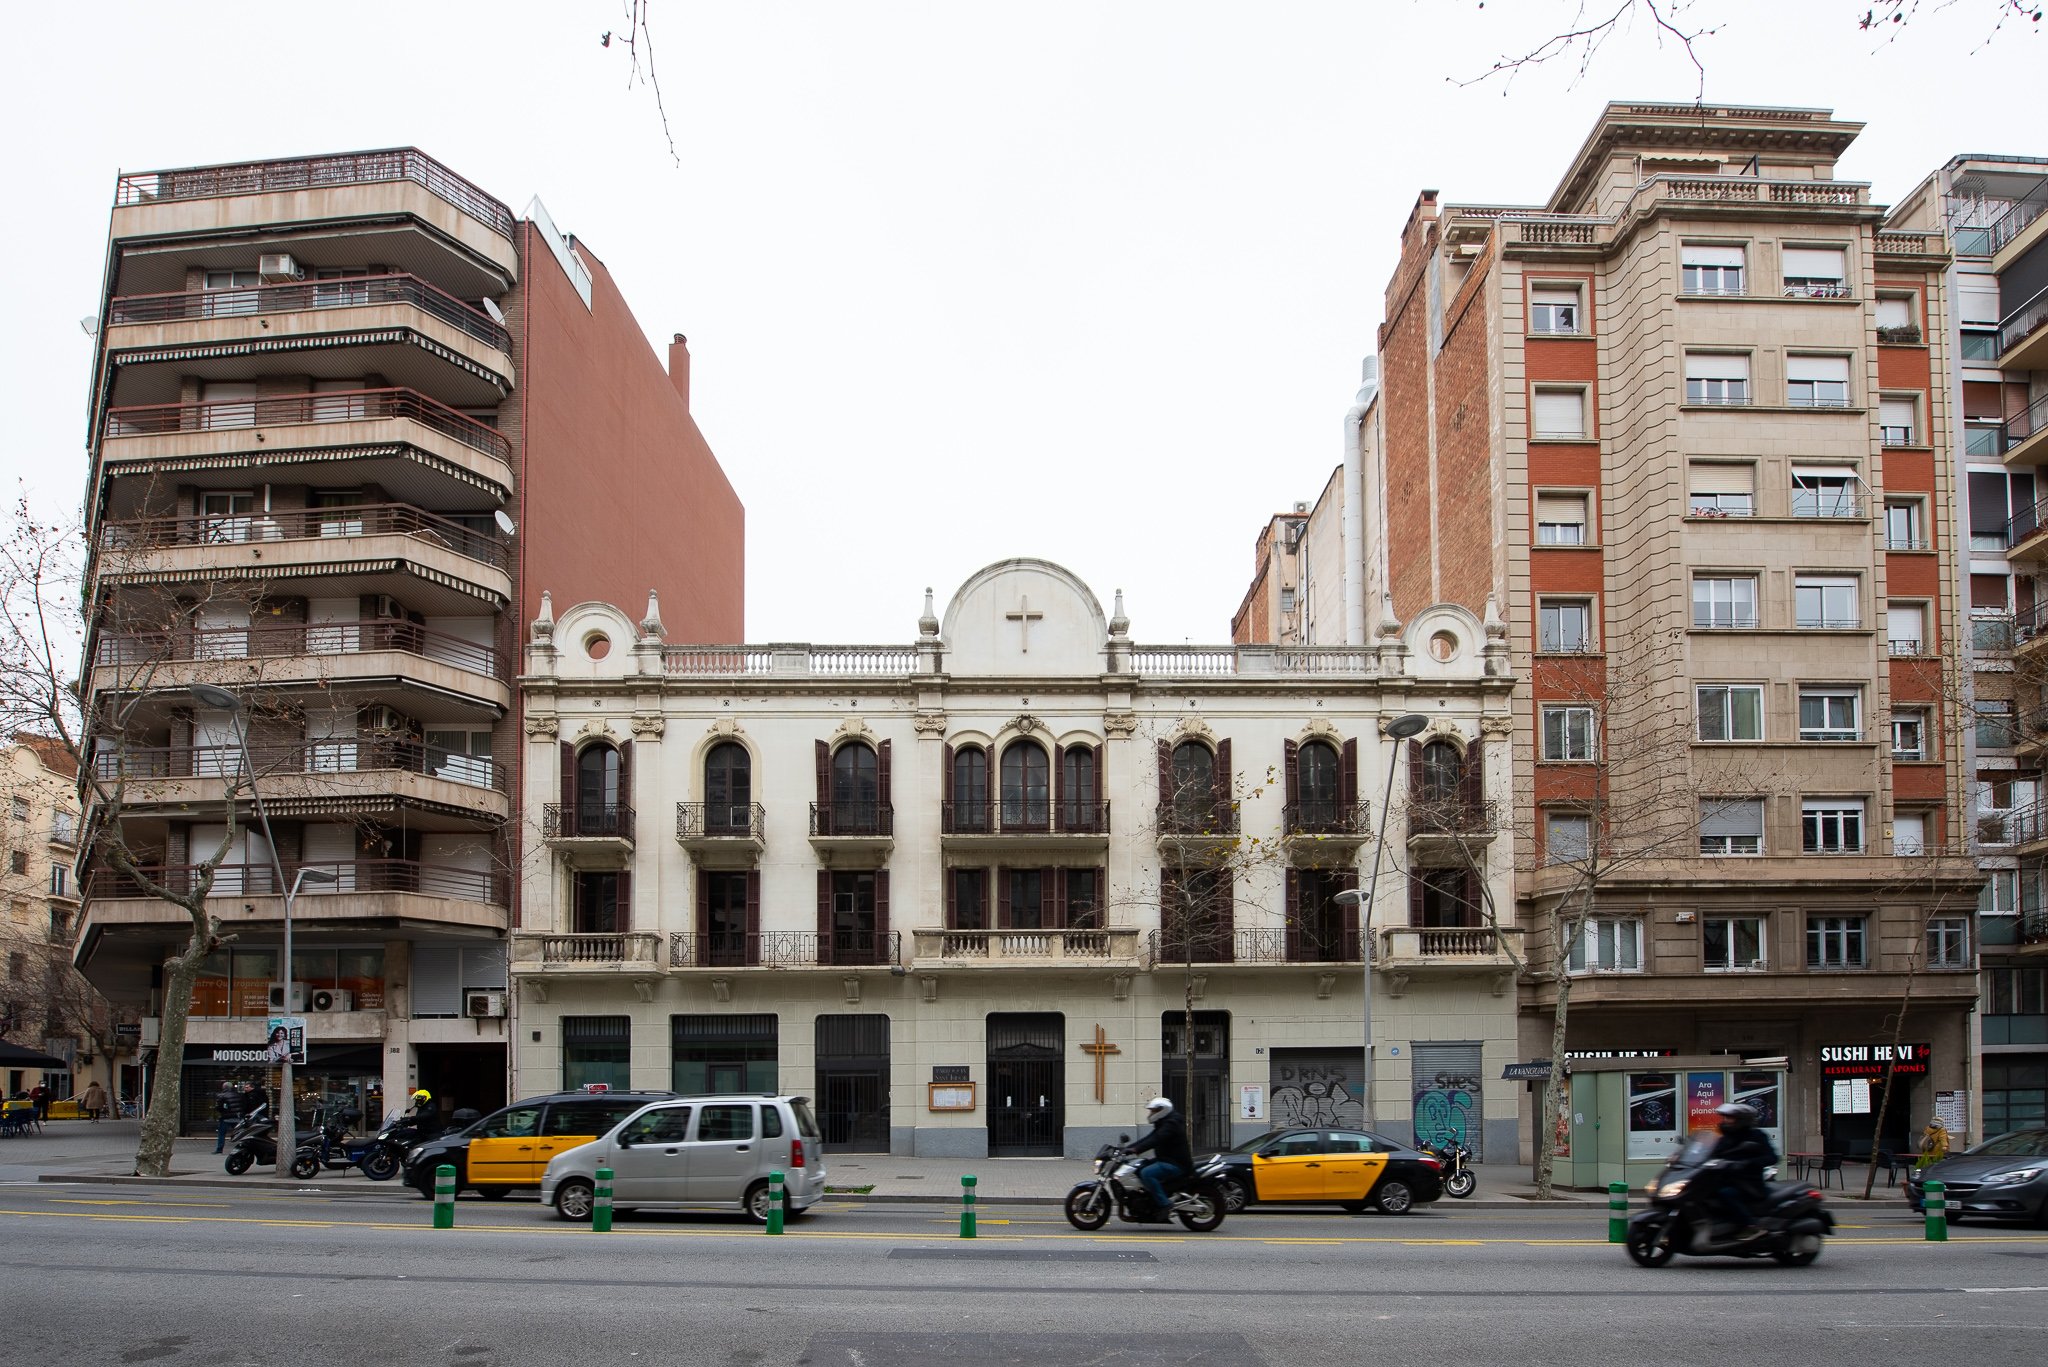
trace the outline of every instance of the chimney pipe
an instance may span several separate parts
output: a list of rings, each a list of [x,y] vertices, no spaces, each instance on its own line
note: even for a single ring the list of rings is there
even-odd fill
[[[672,384],[681,398],[687,413],[690,405],[690,373],[691,359],[686,336],[678,332],[673,335],[668,356],[668,371]]]

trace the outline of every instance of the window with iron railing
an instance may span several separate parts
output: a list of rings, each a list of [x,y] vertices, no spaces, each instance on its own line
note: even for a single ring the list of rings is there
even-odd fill
[[[1858,854],[1864,851],[1865,806],[1861,800],[1807,799],[1802,806],[1802,849],[1808,854]]]
[[[1753,629],[1758,625],[1757,580],[1754,576],[1702,577],[1692,580],[1693,625],[1698,628]]]
[[[1797,627],[1809,629],[1848,629],[1860,627],[1860,580],[1851,576],[1815,577],[1795,578],[1795,619]]]
[[[1855,689],[1803,689],[1799,697],[1800,740],[1822,742],[1861,741],[1861,694]]]
[[[1791,510],[1794,517],[1827,518],[1858,518],[1863,516],[1863,483],[1853,470],[1822,468],[1795,469],[1792,473]]]

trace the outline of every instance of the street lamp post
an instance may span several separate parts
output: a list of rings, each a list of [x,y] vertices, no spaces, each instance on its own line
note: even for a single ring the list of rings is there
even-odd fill
[[[293,905],[300,887],[307,882],[336,882],[335,873],[302,866],[287,885],[262,798],[248,744],[242,702],[236,694],[213,685],[193,684],[188,691],[195,700],[206,707],[227,712],[232,717],[254,807],[283,901],[283,952],[284,1012],[291,1015]],[[276,1167],[280,1172],[287,1170],[296,1150],[296,1115],[292,1058],[288,1051],[281,1061],[280,1094],[276,1111],[277,1125]]]
[[[1374,1103],[1375,1064],[1373,1022],[1374,955],[1370,920],[1375,901],[1392,793],[1402,742],[1415,736],[1429,726],[1429,717],[1414,713],[1399,716],[1384,724],[1383,732],[1395,742],[1389,760],[1367,891],[1347,890],[1335,894],[1336,903],[1358,907],[1363,986],[1363,1021],[1364,1073],[1361,1091],[1363,1128],[1370,1130],[1377,1124]]]

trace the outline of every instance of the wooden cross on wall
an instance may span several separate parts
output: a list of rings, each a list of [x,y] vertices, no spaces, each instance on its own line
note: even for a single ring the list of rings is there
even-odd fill
[[[1121,1053],[1120,1048],[1107,1040],[1104,1028],[1098,1024],[1095,1030],[1095,1042],[1081,1044],[1082,1051],[1092,1056],[1095,1063],[1095,1098],[1098,1103],[1105,1101],[1105,1069],[1107,1057]]]

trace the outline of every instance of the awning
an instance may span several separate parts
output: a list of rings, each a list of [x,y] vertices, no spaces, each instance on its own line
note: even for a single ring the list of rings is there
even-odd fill
[[[0,1040],[0,1068],[33,1068],[47,1070],[69,1071],[71,1065],[66,1060]]]

